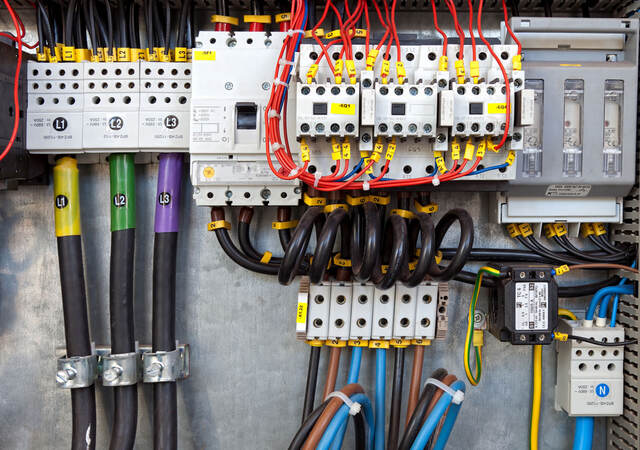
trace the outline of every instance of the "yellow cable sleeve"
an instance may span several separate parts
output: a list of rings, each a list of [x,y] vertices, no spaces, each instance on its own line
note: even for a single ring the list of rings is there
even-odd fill
[[[542,382],[542,345],[535,345],[533,348],[533,393],[531,417],[530,444],[530,450],[538,450],[538,438],[540,417]]]
[[[64,157],[58,160],[53,170],[54,188],[54,209],[55,227],[56,237],[81,235],[80,215],[79,192],[79,173],[76,159],[69,157]]]

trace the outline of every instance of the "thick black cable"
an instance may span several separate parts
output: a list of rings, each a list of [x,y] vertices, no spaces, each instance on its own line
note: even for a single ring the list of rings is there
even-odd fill
[[[302,424],[308,419],[312,412],[315,401],[315,395],[317,383],[318,369],[321,351],[321,346],[310,346],[310,351],[304,399],[303,403]]]
[[[67,357],[82,356],[87,356],[92,354],[89,330],[82,250],[82,239],[80,235],[58,237],[57,242],[60,272],[66,347]],[[96,435],[96,420],[95,389],[93,385],[85,388],[71,389],[72,407],[72,441],[71,446],[72,450],[89,449],[95,449]]]
[[[321,217],[323,217],[323,207],[318,206],[307,209],[301,218],[293,234],[290,242],[283,257],[278,274],[278,280],[280,284],[289,285],[293,280],[305,256],[305,253],[308,246],[315,222]]]
[[[371,277],[374,271],[380,250],[382,238],[381,224],[378,215],[378,210],[376,206],[373,202],[367,202],[361,207],[356,207],[352,211],[351,255],[353,276],[359,281],[364,282],[368,281]],[[363,244],[360,243],[364,240]]]
[[[227,0],[216,0],[216,12],[218,15],[229,16],[229,4]]]
[[[64,37],[64,44],[67,46],[73,46],[74,44],[73,39],[74,23],[74,18],[76,11],[76,0],[69,0],[67,7],[66,15],[66,19]]]
[[[340,224],[348,218],[347,212],[341,208],[337,208],[331,212],[328,216],[317,241],[313,259],[308,273],[311,283],[318,283],[322,281],[327,267],[331,259],[333,249]]]
[[[250,14],[253,15],[264,15],[264,0],[250,0]]]
[[[392,239],[392,245],[386,272],[381,272],[381,264],[377,263],[375,268],[374,283],[378,289],[385,290],[390,288],[400,276],[404,267],[407,263],[408,254],[407,225],[405,220],[401,217],[397,215],[392,215],[389,219],[390,227],[387,227],[388,231],[387,236],[390,235]],[[383,259],[379,257],[379,263]]]
[[[587,251],[579,249],[572,244],[568,239],[566,235],[562,236],[557,236],[553,239],[558,245],[574,256],[585,261],[602,262],[610,262],[615,263],[622,262],[626,259],[624,255],[612,255],[599,251]]]
[[[94,0],[85,0],[82,2],[84,18],[91,43],[91,47],[94,55],[96,55],[98,46],[94,19],[93,21],[94,11],[92,6]]]
[[[264,254],[260,254],[255,248],[251,242],[250,237],[250,223],[242,221],[238,221],[238,241],[240,245],[240,249],[250,258],[260,261]],[[272,257],[268,263],[277,265],[281,262],[282,258],[280,257]]]
[[[64,32],[62,23],[64,23],[64,15],[59,5],[55,2],[48,2],[46,8],[47,9],[51,24],[53,37],[53,40],[56,45],[63,42],[64,36]]]
[[[439,248],[446,234],[452,225],[457,221],[460,226],[460,237],[456,253],[444,269],[433,260],[429,272],[432,279],[436,281],[448,281],[455,277],[456,274],[462,270],[467,260],[473,246],[474,236],[474,226],[472,218],[466,210],[460,208],[456,208],[447,212],[440,220],[436,226],[435,231],[435,248]]]
[[[517,17],[520,16],[519,7],[519,0],[509,0],[509,5],[511,10],[511,14],[513,17]]]
[[[405,349],[401,347],[397,347],[395,350],[393,373],[392,390],[389,427],[388,433],[387,450],[396,450],[398,446],[401,416],[402,392],[403,386]]]
[[[104,48],[108,47],[109,37],[106,25],[102,19],[101,14],[96,14],[97,11],[97,6],[94,12],[94,20],[98,30],[98,35],[100,43],[100,47]]]
[[[154,243],[152,293],[153,301],[152,334],[152,352],[176,350],[175,316],[176,294],[176,261],[178,232],[156,232]],[[177,449],[177,409],[176,382],[163,382],[153,384],[154,449],[158,450]]]
[[[438,388],[432,384],[428,384],[422,391],[413,413],[406,427],[398,448],[400,450],[410,450],[411,447],[419,432],[432,398]],[[431,377],[441,381],[449,373],[444,369],[436,369],[431,375]]]
[[[117,46],[119,47],[128,48],[133,47],[129,40],[129,28],[127,18],[127,12],[124,5],[124,0],[119,0],[117,8],[118,14],[118,32],[119,30],[118,37],[119,35]]]
[[[151,14],[152,21],[154,24],[153,28],[156,41],[158,43],[158,47],[162,48],[166,48],[165,36],[163,32],[163,23],[161,19],[158,4],[159,2],[154,0],[150,2]]]
[[[187,20],[191,5],[191,0],[183,0],[180,10],[176,40],[176,48],[185,47],[187,28]]]
[[[52,30],[50,18],[48,13],[41,0],[38,0],[37,3],[38,10],[40,11],[40,15],[42,23],[43,33],[46,38],[46,41],[52,56],[56,56],[56,48],[55,41]]]
[[[196,9],[195,11],[196,3],[192,1],[188,16],[187,25],[189,41],[187,43],[187,48],[191,48],[195,46],[197,33],[196,22]]]
[[[605,250],[605,252],[607,248],[611,253],[627,253],[629,249],[623,249],[611,244],[607,238],[603,235],[599,235],[601,236],[592,236],[590,237],[594,237],[594,242],[596,243],[600,243]]]
[[[106,14],[107,21],[106,28],[106,35],[107,33],[106,41],[107,53],[111,53],[113,51],[114,43],[114,27],[111,6],[109,0],[104,0],[104,6]]]
[[[143,0],[143,16],[145,25],[146,37],[146,41],[147,49],[151,52],[155,46],[155,39],[153,29],[153,16],[151,10],[151,2],[154,0]]]
[[[432,259],[435,252],[435,248],[434,237],[435,229],[431,215],[424,213],[419,213],[415,215],[420,228],[420,237],[421,241],[420,254],[415,269],[409,273],[407,278],[402,282],[409,287],[414,287],[421,283],[425,278],[429,271]]]
[[[169,0],[164,0],[165,20],[165,25],[164,29],[165,31],[164,36],[165,44],[165,50],[168,55],[168,49],[172,48],[171,43],[171,10]]]
[[[552,0],[542,0],[544,11],[545,17],[552,17],[552,11],[551,6]]]
[[[322,414],[329,403],[331,399],[327,399],[312,412],[303,423],[294,436],[287,450],[297,450],[301,449],[304,444],[306,440],[308,435],[313,428],[318,419]]]
[[[43,19],[42,15],[41,10],[38,6],[36,9],[36,25],[38,40],[38,51],[40,54],[44,54],[45,40]]]
[[[274,265],[260,263],[260,262],[249,258],[239,249],[235,245],[229,235],[228,230],[222,228],[214,230],[219,243],[225,253],[237,264],[244,268],[254,272],[269,275],[275,275],[279,274],[279,267]]]
[[[111,354],[118,354],[132,353],[136,351],[135,344],[133,308],[134,296],[134,267],[135,227],[111,232],[110,290],[110,308]],[[135,441],[137,420],[137,385],[114,387],[114,417],[110,445],[110,450],[132,449]]]
[[[353,416],[354,422],[355,444],[355,450],[366,450],[366,436],[364,414],[362,410]]]

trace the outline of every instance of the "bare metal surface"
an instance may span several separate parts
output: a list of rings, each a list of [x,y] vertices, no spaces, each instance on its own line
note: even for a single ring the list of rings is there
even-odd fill
[[[178,384],[179,443],[181,449],[284,449],[299,423],[309,347],[295,339],[296,285],[281,287],[274,278],[250,273],[231,263],[220,249],[212,233],[206,231],[210,211],[192,205],[189,186],[184,191],[177,283],[177,339],[191,345],[191,376]],[[64,342],[56,244],[53,232],[52,187],[25,187],[16,192],[0,192],[0,334],[0,447],[10,449],[69,448],[71,430],[69,393],[55,388],[55,348]],[[503,344],[485,334],[484,373],[479,387],[470,387],[448,448],[511,450],[528,448],[528,437],[531,379],[531,349]],[[109,198],[108,165],[81,166],[82,219],[92,338],[97,344],[108,344]],[[137,168],[138,222],[136,252],[136,339],[141,342],[151,342],[151,267],[153,243],[153,214],[157,165]],[[450,283],[449,328],[446,341],[427,347],[424,368],[425,377],[440,366],[464,379],[462,359],[466,314],[472,286]],[[552,347],[544,348],[543,410],[540,436],[542,449],[569,449],[573,434],[573,420],[553,409],[555,357]],[[488,198],[478,195],[454,194],[444,201],[445,194],[434,194],[434,200],[440,203],[439,217],[454,204],[469,209],[476,221],[477,246],[510,246],[500,225],[487,224]],[[136,449],[152,448],[151,419],[152,415],[151,386],[140,385],[139,421]],[[111,390],[98,385],[98,448],[107,448],[111,423]],[[270,227],[276,211],[269,209],[257,213],[261,231],[256,246],[280,253],[275,233]],[[366,351],[360,378],[367,393],[373,397],[374,358],[371,351]],[[604,421],[597,421],[595,449],[604,449]],[[345,383],[349,352],[344,352],[338,384]],[[322,352],[318,392],[324,382],[326,351]],[[564,305],[581,312],[586,302],[575,300]],[[479,308],[486,311],[486,297],[483,293]],[[344,448],[351,447],[353,440],[349,434]],[[16,364],[16,353],[20,353],[20,364]]]

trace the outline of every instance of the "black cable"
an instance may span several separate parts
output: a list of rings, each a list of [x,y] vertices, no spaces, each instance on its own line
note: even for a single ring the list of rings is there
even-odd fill
[[[587,18],[591,17],[590,13],[590,9],[589,0],[583,0],[583,2],[581,6],[582,14],[583,18]]]
[[[514,17],[520,16],[519,9],[519,0],[509,0],[509,4],[511,11],[511,15]]]
[[[158,5],[158,1],[154,0],[150,2],[151,16],[152,21],[154,24],[153,28],[156,41],[158,43],[158,47],[162,48],[166,48],[166,45],[164,33],[162,31],[163,28]]]
[[[609,262],[613,263],[622,262],[626,259],[624,255],[611,255],[607,253],[600,252],[586,251],[576,248],[568,239],[566,235],[561,236],[555,236],[554,241],[561,247],[574,256],[585,261],[602,262]]]
[[[151,53],[155,45],[153,29],[153,16],[151,10],[151,2],[154,0],[143,0],[143,16],[145,25],[146,35],[146,42],[147,48]]]
[[[109,35],[107,29],[107,27],[102,19],[101,14],[97,14],[97,7],[98,6],[94,5],[96,11],[94,11],[94,20],[98,30],[98,35],[100,43],[100,47],[108,49]]]
[[[396,347],[395,352],[393,373],[392,392],[390,412],[390,416],[387,445],[387,450],[396,450],[398,447],[399,434],[401,415],[402,392],[403,386],[405,349],[401,347]]]
[[[545,17],[552,17],[552,11],[551,6],[552,0],[542,0],[544,11]]]
[[[581,336],[577,336],[569,334],[567,337],[568,339],[575,340],[579,342],[585,342],[600,346],[611,347],[616,347],[620,346],[633,345],[638,343],[638,339],[633,338],[633,339],[623,341],[615,342],[607,342],[598,340],[591,338]]]
[[[355,450],[366,450],[366,436],[364,414],[362,410],[353,417],[354,421],[355,443]]]
[[[421,283],[428,274],[433,256],[435,251],[434,234],[435,230],[432,218],[429,214],[423,213],[419,213],[415,215],[419,225],[421,241],[420,254],[415,268],[404,281],[405,286],[414,287]]]
[[[152,351],[172,351],[176,349],[175,317],[176,283],[176,261],[178,232],[155,232],[153,266],[153,288]],[[154,399],[153,407],[154,411],[154,449],[177,449],[177,411],[176,382],[164,382],[162,383],[154,383],[153,389]]]
[[[321,416],[331,399],[327,399],[312,412],[303,423],[294,436],[287,450],[297,450],[301,449],[305,442],[310,431],[311,431],[319,417]]]
[[[56,45],[63,42],[64,37],[64,31],[60,28],[63,28],[60,20],[63,16],[61,8],[59,8],[58,4],[54,2],[48,2],[46,7],[49,16],[52,29],[53,40]]]
[[[43,28],[44,27],[42,14],[41,10],[38,6],[36,9],[36,22],[38,41],[38,53],[44,54],[45,40]]]
[[[250,14],[253,15],[264,15],[264,0],[250,0]]]
[[[114,42],[114,31],[113,33],[114,28],[111,7],[109,0],[104,0],[104,6],[106,14],[107,19],[106,30],[107,37],[106,38],[106,43],[107,51],[106,49],[107,54],[113,52]]]
[[[69,0],[67,7],[65,28],[64,39],[64,44],[67,46],[74,46],[73,40],[74,22],[74,16],[76,12],[76,0]]]
[[[314,224],[317,221],[323,216],[323,207],[318,206],[307,209],[301,218],[295,230],[283,257],[278,274],[278,280],[280,284],[289,285],[293,280],[305,256],[305,253],[309,243]]]
[[[164,0],[165,18],[165,34],[164,32],[165,50],[166,54],[168,54],[170,48],[173,48],[171,44],[171,10],[169,0]]]
[[[176,39],[176,47],[180,48],[185,47],[187,28],[187,20],[188,16],[191,6],[191,0],[183,0],[180,10],[180,13],[178,23],[178,27]]]
[[[380,257],[375,269],[375,273],[373,279],[374,283],[378,289],[385,290],[391,287],[399,277],[404,267],[407,263],[408,254],[407,225],[405,220],[401,217],[397,215],[392,215],[389,219],[390,226],[387,227],[387,235],[392,237],[392,244],[386,272],[382,274],[381,267],[382,257]]]
[[[351,250],[352,272],[356,280],[363,282],[368,281],[371,277],[375,268],[382,238],[381,225],[378,216],[378,209],[374,203],[368,201],[361,207],[357,207],[352,210],[351,217],[352,223],[351,244],[350,248]]]
[[[315,401],[315,396],[317,381],[319,361],[320,360],[321,348],[320,346],[311,346],[310,349],[309,362],[305,390],[305,394],[303,403],[302,424],[304,424],[311,414],[313,410],[313,406]]]
[[[82,356],[87,356],[92,354],[89,330],[82,250],[82,239],[80,235],[58,237],[57,242],[59,261],[67,357]],[[72,450],[95,449],[96,431],[95,389],[92,385],[84,388],[71,389],[72,407]]]
[[[250,258],[260,261],[262,259],[263,255],[258,252],[253,245],[250,240],[250,223],[241,221],[238,221],[238,241],[240,245],[240,249]],[[269,262],[269,264],[274,264],[278,265],[281,261],[282,257],[272,257]]]
[[[607,238],[603,235],[599,235],[601,236],[593,236],[595,242],[599,242],[605,249],[609,249],[612,253],[622,253],[620,252],[626,253],[626,251],[616,246],[611,244]]]
[[[93,18],[94,12],[92,6],[94,0],[84,0],[82,4],[83,10],[84,19],[87,29],[91,43],[93,55],[97,55],[97,49],[98,47],[96,34],[95,29],[95,24]]]
[[[50,20],[48,13],[43,4],[41,0],[38,0],[37,3],[38,10],[40,11],[41,22],[42,22],[43,33],[46,38],[47,43],[49,47],[50,52],[52,56],[56,56],[56,48]]]
[[[188,33],[189,40],[187,44],[187,48],[193,48],[196,42],[197,30],[196,25],[197,25],[195,17],[196,17],[196,10],[195,12],[196,3],[192,1],[191,6],[189,11],[188,22],[187,20],[188,28],[189,32]]]
[[[434,281],[447,281],[452,279],[464,266],[467,260],[469,254],[473,246],[474,237],[473,220],[467,211],[461,208],[457,208],[447,212],[440,220],[436,226],[435,231],[435,248],[439,248],[446,234],[451,226],[457,221],[460,226],[460,237],[456,253],[449,263],[444,269],[433,261],[430,268],[429,273]]]
[[[216,0],[216,13],[219,15],[228,16],[230,15],[229,10],[229,5],[227,1],[228,0]]]
[[[327,267],[331,259],[333,249],[339,226],[342,222],[348,218],[347,212],[341,208],[337,208],[329,214],[325,223],[322,228],[320,235],[317,241],[313,259],[308,273],[311,283],[318,283],[322,281]]]
[[[258,273],[269,275],[275,275],[279,273],[279,268],[280,267],[268,264],[264,264],[249,258],[239,249],[235,245],[231,239],[227,230],[223,228],[215,229],[216,236],[220,245],[226,254],[237,264],[251,271]]]
[[[432,398],[438,388],[432,384],[428,384],[422,391],[413,413],[406,427],[398,448],[400,450],[410,450],[411,447],[419,432]],[[431,375],[431,377],[441,381],[449,373],[444,369],[436,369]]]
[[[134,266],[135,228],[116,230],[111,233],[110,295],[111,354],[118,354],[132,353],[136,351],[135,344],[133,308],[134,298]],[[110,445],[110,449],[114,450],[123,449],[132,449],[135,441],[137,420],[137,385],[114,387],[114,417]]]
[[[118,27],[119,35],[117,47],[128,48],[133,47],[129,40],[129,25],[127,19],[127,13],[124,6],[124,0],[119,0],[117,9],[118,13],[118,21],[119,25]]]

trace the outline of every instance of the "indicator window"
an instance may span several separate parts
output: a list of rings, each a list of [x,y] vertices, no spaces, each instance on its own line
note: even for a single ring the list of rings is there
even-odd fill
[[[472,115],[482,115],[484,112],[484,104],[482,103],[470,103],[469,106],[469,114]]]
[[[391,114],[395,116],[404,116],[406,113],[406,104],[402,103],[392,103],[391,108]]]
[[[327,115],[327,103],[313,103],[313,115]]]
[[[255,103],[236,103],[236,128],[240,130],[255,130],[257,125],[257,114],[258,108]]]

